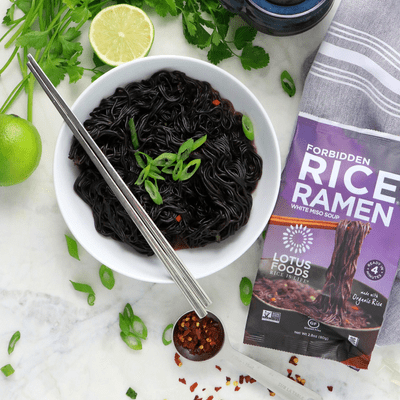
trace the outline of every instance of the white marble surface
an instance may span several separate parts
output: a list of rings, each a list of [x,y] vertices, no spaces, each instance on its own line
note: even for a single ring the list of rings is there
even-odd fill
[[[243,372],[221,360],[208,364],[192,364],[183,360],[183,367],[177,367],[174,362],[174,347],[162,345],[161,336],[164,328],[189,307],[175,285],[146,283],[115,274],[116,286],[110,291],[104,288],[98,277],[99,263],[80,247],[81,262],[68,255],[64,235],[69,233],[58,209],[54,191],[52,172],[53,152],[62,119],[39,88],[35,91],[34,120],[43,140],[43,154],[39,167],[27,181],[13,187],[0,188],[0,366],[10,363],[16,372],[7,379],[0,373],[0,400],[94,400],[125,399],[129,386],[137,391],[138,399],[157,400],[191,400],[197,394],[205,400],[210,394],[216,399],[269,399],[269,393],[259,384],[244,384],[238,392],[225,385],[225,376],[237,379]],[[212,309],[224,320],[233,346],[284,374],[289,367],[306,379],[306,386],[320,393],[324,399],[373,400],[384,399],[391,400],[400,399],[400,371],[400,365],[400,345],[375,348],[369,370],[357,372],[335,362],[301,357],[296,368],[287,363],[291,354],[242,345],[247,308],[241,304],[238,294],[238,286],[242,276],[255,277],[261,246],[260,239],[242,258],[218,273],[199,281],[213,300]],[[256,41],[270,53],[271,61],[269,67],[256,71],[244,71],[236,58],[225,61],[219,65],[245,83],[257,96],[269,114],[279,139],[282,159],[286,159],[303,85],[302,64],[317,48],[338,5],[338,0],[331,13],[321,24],[306,33],[290,38],[276,38],[258,34]],[[150,12],[156,31],[156,36],[150,55],[165,54],[179,54],[206,59],[206,53],[186,43],[182,34],[180,21],[174,18],[161,18]],[[135,313],[144,320],[150,331],[141,351],[130,350],[119,337],[118,315],[129,301]],[[16,65],[0,77],[0,100],[1,104],[20,78],[19,69]],[[70,105],[90,83],[90,74],[73,86],[65,82],[58,87],[60,91]],[[297,84],[297,95],[291,99],[281,90],[279,76],[285,68],[291,73]],[[87,306],[85,295],[73,290],[69,280],[89,283],[97,293],[94,307]],[[18,329],[22,334],[13,354],[8,355],[7,349],[9,338]],[[23,94],[10,111],[26,118],[25,98]],[[86,45],[82,65],[90,65],[91,51],[84,32],[82,41]],[[0,45],[0,65],[4,63],[10,52]],[[8,0],[1,0],[0,13],[1,19],[9,5]],[[188,386],[196,381],[200,384],[193,394]],[[178,378],[186,378],[187,385],[180,383]],[[213,367],[218,363],[222,368],[222,373]],[[218,393],[214,391],[214,386],[223,386]],[[0,37],[6,29],[0,26]],[[333,392],[328,391],[327,386],[333,386]]]

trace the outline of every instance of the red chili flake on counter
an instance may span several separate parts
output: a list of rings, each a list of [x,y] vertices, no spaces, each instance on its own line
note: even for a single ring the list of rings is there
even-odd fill
[[[268,389],[270,396],[273,397],[276,395],[274,392],[269,389]]]
[[[252,384],[256,382],[257,381],[253,378],[250,378],[250,383]]]
[[[239,378],[239,383],[242,384],[243,384],[244,380],[244,376],[242,375],[240,375]]]
[[[289,363],[290,363],[296,366],[298,363],[298,357],[294,355],[290,358]]]
[[[184,383],[182,384],[186,384],[186,382],[185,378],[179,378],[179,382]]]
[[[215,387],[215,391],[218,392],[220,390],[221,390],[222,387]]]
[[[226,377],[226,385],[230,385],[231,381],[231,378],[230,377]]]
[[[200,398],[197,394],[194,399],[195,400],[202,400],[202,398]]]
[[[182,366],[182,363],[180,357],[178,353],[175,353],[174,360],[177,366],[180,367]]]
[[[236,386],[234,390],[235,391],[239,391],[240,390],[240,386]]]
[[[221,102],[217,99],[216,99],[212,101],[212,104],[216,106],[218,106],[220,103]]]
[[[222,370],[220,366],[217,365],[214,367],[220,371]]]
[[[190,386],[190,391],[193,392],[196,388],[198,385],[198,383],[196,382],[194,383]]]
[[[213,400],[214,397],[212,395],[208,397],[207,400]]]
[[[333,386],[327,386],[328,390],[332,392],[333,390]]]

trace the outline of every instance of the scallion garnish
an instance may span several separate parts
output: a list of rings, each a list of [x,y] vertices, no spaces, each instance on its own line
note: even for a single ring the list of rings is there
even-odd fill
[[[177,154],[171,153],[163,153],[153,160],[153,165],[163,167],[170,166],[175,162],[177,158]]]
[[[207,135],[204,135],[195,141],[194,142],[193,146],[192,147],[192,152],[194,151],[202,145],[204,144],[207,138]]]
[[[111,269],[104,265],[101,265],[99,270],[99,274],[101,282],[102,282],[103,286],[110,290],[114,287],[115,283],[115,279],[113,273]]]
[[[132,399],[136,399],[137,397],[137,393],[131,388],[130,387],[126,393],[126,395]]]
[[[8,350],[8,354],[11,354],[14,350],[16,344],[20,338],[20,332],[18,331],[16,331],[12,336],[9,342]]]
[[[281,83],[283,90],[290,96],[288,97],[292,97],[295,95],[296,91],[296,87],[293,79],[286,69],[285,71],[283,71],[280,78],[281,79]]]
[[[135,183],[137,185],[141,185],[146,179],[149,174],[151,167],[151,165],[149,164],[144,168],[143,168],[139,175],[139,176]]]
[[[65,235],[66,240],[67,244],[68,251],[70,255],[78,260],[80,260],[79,255],[77,243],[73,238],[67,235]]]
[[[145,340],[147,338],[148,332],[147,328],[141,318],[134,314],[131,305],[127,303],[122,314],[119,314],[119,325],[121,330],[120,335],[123,340],[131,349],[138,350],[142,349],[142,344],[141,339]]]
[[[245,277],[244,276],[241,280],[239,287],[240,291],[240,298],[243,304],[247,306],[250,304],[252,296],[253,289],[252,288],[252,284],[249,278]]]
[[[243,115],[242,118],[242,126],[245,136],[250,140],[254,140],[254,129],[253,124],[249,117],[247,115]]]
[[[90,306],[93,306],[95,302],[95,294],[93,290],[90,285],[74,282],[71,280],[70,280],[75,290],[85,293],[88,293],[88,296],[87,301]]]
[[[167,332],[168,332],[173,329],[173,324],[170,324],[165,327],[165,328],[162,335],[162,340],[163,344],[167,346],[168,345],[172,343],[172,339],[168,340],[166,338]]]
[[[15,372],[14,368],[9,364],[6,365],[1,368],[0,369],[2,373],[3,371],[3,374],[7,377],[11,375]]]
[[[133,118],[129,119],[128,123],[131,135],[131,139],[133,146],[135,150],[139,148],[139,143],[136,129],[135,124]]]
[[[145,185],[145,189],[149,195],[152,200],[158,205],[162,204],[163,201],[158,189],[151,181],[147,180],[145,180],[144,185]]]
[[[177,161],[181,160],[184,161],[187,159],[192,151],[194,143],[193,139],[191,138],[190,138],[181,145],[178,151],[177,156]]]
[[[180,174],[179,179],[182,181],[189,180],[187,179],[191,178],[198,169],[200,166],[201,160],[199,159],[193,159],[195,160],[191,160],[187,165],[185,165]]]
[[[173,171],[172,176],[173,180],[177,181],[178,179],[179,181],[180,177],[183,167],[183,161],[181,158],[176,164]]]

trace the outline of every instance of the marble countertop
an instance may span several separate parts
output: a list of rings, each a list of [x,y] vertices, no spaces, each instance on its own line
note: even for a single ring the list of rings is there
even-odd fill
[[[64,234],[70,234],[57,206],[53,182],[53,156],[58,133],[63,121],[39,87],[35,92],[34,123],[42,136],[43,152],[39,167],[27,181],[12,187],[0,187],[0,366],[11,364],[16,372],[8,378],[0,373],[0,399],[9,400],[115,400],[128,398],[125,394],[130,386],[138,393],[138,399],[155,400],[192,400],[196,394],[205,399],[212,395],[215,400],[265,399],[270,397],[268,391],[258,383],[240,385],[242,390],[234,391],[234,385],[226,385],[226,375],[235,380],[244,372],[222,360],[206,364],[194,364],[184,360],[180,368],[174,363],[174,346],[164,346],[161,340],[163,329],[189,307],[177,287],[172,284],[154,284],[135,280],[115,273],[116,285],[110,292],[102,285],[98,277],[99,262],[79,247],[81,261],[68,256]],[[306,380],[306,386],[316,391],[326,400],[342,399],[355,400],[400,399],[400,375],[391,368],[400,357],[400,345],[375,348],[369,370],[357,372],[336,362],[300,356],[298,366],[289,365],[290,353],[244,346],[242,342],[247,309],[240,301],[237,288],[243,275],[253,279],[257,271],[262,242],[260,238],[240,259],[219,272],[199,281],[213,301],[212,310],[225,322],[230,340],[235,348],[286,375],[288,367]],[[270,116],[278,138],[283,162],[288,154],[304,80],[302,66],[318,47],[338,6],[338,0],[327,18],[311,30],[295,37],[285,38],[272,37],[259,33],[255,40],[270,53],[270,65],[262,70],[244,71],[237,59],[224,60],[220,66],[241,80],[257,96]],[[150,13],[155,26],[156,36],[150,55],[169,54],[185,55],[206,60],[206,53],[186,43],[182,33],[180,19],[162,18]],[[132,351],[120,340],[118,318],[126,303],[130,303],[135,313],[144,320],[148,328],[148,336],[141,351]],[[1,104],[21,78],[17,64],[0,77],[0,100]],[[59,90],[70,105],[90,83],[91,76],[87,74],[77,84],[61,83]],[[70,280],[89,283],[96,293],[96,304],[90,308],[83,294],[73,290]],[[296,83],[298,93],[291,99],[280,87],[280,72],[288,69]],[[23,94],[9,111],[26,118],[26,100]],[[82,65],[91,65],[91,50],[85,30],[82,39],[85,49],[82,59]],[[6,352],[12,333],[21,331],[21,338],[12,354]],[[1,66],[12,52],[1,44],[0,60]],[[10,3],[3,0],[0,5],[0,15],[4,15]],[[192,393],[188,386],[198,381],[198,388]],[[0,38],[6,30],[0,25]],[[181,384],[179,378],[184,378],[187,384]],[[219,386],[223,388],[217,392],[213,389]]]

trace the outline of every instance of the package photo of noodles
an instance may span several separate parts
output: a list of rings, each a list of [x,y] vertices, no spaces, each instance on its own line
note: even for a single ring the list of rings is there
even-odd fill
[[[400,138],[396,136],[350,127],[301,113],[298,118],[296,130],[282,178],[278,199],[267,229],[261,260],[256,278],[243,343],[333,360],[361,369],[367,369],[383,320],[387,302],[396,274],[400,253],[398,244],[400,232]]]

